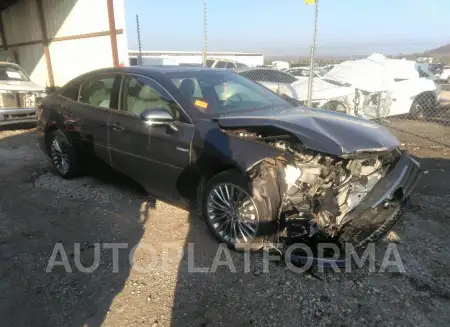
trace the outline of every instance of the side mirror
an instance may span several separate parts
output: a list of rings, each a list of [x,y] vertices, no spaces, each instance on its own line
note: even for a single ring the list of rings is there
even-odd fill
[[[178,129],[174,123],[174,118],[166,108],[160,107],[154,107],[156,108],[151,108],[143,110],[140,115],[141,120],[151,126],[165,125],[171,128],[172,130],[177,131]]]

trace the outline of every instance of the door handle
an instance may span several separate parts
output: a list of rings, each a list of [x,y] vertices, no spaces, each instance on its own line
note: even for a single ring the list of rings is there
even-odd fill
[[[111,126],[113,130],[113,131],[120,132],[124,130],[124,127],[118,123],[114,124],[111,125]]]

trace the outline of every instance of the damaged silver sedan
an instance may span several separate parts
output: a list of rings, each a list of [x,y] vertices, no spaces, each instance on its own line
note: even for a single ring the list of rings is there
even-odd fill
[[[66,179],[81,173],[86,156],[95,156],[134,179],[159,198],[171,200],[187,199],[196,204],[213,236],[233,249],[261,249],[266,244],[280,242],[287,244],[296,242],[309,243],[327,241],[352,244],[362,247],[388,230],[401,214],[421,173],[418,163],[399,147],[400,143],[387,129],[367,120],[342,114],[296,106],[262,86],[230,71],[210,69],[128,67],[97,71],[81,76],[44,100],[37,125],[40,146],[50,157],[57,172]]]
[[[14,63],[8,62],[0,62],[0,126],[17,123],[32,122],[36,122],[36,105],[45,95],[45,89],[30,80],[30,78],[20,66]]]

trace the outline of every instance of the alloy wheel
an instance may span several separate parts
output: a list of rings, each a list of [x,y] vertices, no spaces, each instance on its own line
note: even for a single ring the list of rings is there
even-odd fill
[[[418,119],[424,119],[425,117],[424,109],[426,109],[420,103],[416,103],[414,106],[414,116]]]
[[[56,168],[62,175],[66,175],[69,172],[71,163],[69,157],[68,149],[55,137],[52,142],[50,147],[51,157],[53,163]]]
[[[247,192],[237,185],[229,183],[222,183],[215,186],[210,192],[207,199],[207,216],[210,221],[212,227],[219,236],[226,241],[233,244],[240,243],[250,243],[257,235],[259,220],[257,209],[253,200]]]

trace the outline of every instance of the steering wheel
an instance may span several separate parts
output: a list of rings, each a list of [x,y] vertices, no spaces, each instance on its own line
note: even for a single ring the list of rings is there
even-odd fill
[[[234,94],[227,98],[224,103],[224,106],[233,105],[237,103],[243,102],[246,99],[248,99],[248,97],[246,94],[240,93],[234,93]]]

